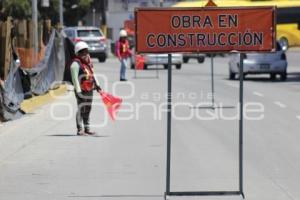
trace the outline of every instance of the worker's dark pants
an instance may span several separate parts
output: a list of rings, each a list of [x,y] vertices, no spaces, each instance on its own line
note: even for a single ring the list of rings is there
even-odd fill
[[[82,121],[83,123],[85,132],[90,130],[90,113],[92,105],[93,95],[93,91],[85,92],[84,91],[81,93],[82,95],[75,94],[77,101],[78,108],[76,116],[76,120],[77,130],[80,131],[82,130]]]

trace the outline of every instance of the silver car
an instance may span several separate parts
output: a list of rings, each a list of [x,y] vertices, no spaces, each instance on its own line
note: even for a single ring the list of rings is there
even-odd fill
[[[152,54],[148,53],[146,54],[140,54],[138,55],[143,57],[144,64],[143,62],[144,68],[145,69],[146,69],[151,65],[163,65],[166,70],[168,67],[168,54]],[[172,53],[172,57],[171,62],[172,65],[175,65],[176,69],[181,69],[183,60],[183,55],[178,53]],[[132,49],[133,55],[131,56],[130,63],[131,69],[134,69],[135,67],[136,61],[136,57],[135,53],[134,48]]]
[[[79,41],[83,41],[87,43],[89,46],[89,50],[90,56],[94,58],[98,58],[99,62],[105,62],[107,57],[107,39],[99,28],[95,27],[81,26],[77,26],[79,27],[68,27],[63,29],[64,33],[69,37],[74,44]]]
[[[203,63],[205,60],[205,54],[195,53],[184,53],[183,56],[183,61],[184,63],[188,63],[188,62],[191,58],[196,59],[197,59],[198,63]]]
[[[276,52],[272,53],[249,53],[245,54],[244,63],[244,75],[251,74],[270,74],[270,78],[273,80],[276,79],[276,75],[278,74],[280,75],[280,79],[284,81],[287,77],[287,61],[285,52],[282,48],[278,42]],[[235,54],[231,56],[229,63],[229,79],[233,80],[239,72],[239,70],[240,54]]]

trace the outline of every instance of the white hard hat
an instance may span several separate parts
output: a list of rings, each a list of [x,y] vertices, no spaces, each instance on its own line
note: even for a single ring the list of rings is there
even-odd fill
[[[80,51],[84,49],[88,49],[88,46],[86,42],[80,41],[76,43],[75,48],[75,54],[76,54]]]
[[[122,37],[127,37],[127,34],[126,30],[121,30],[119,34],[121,38]]]

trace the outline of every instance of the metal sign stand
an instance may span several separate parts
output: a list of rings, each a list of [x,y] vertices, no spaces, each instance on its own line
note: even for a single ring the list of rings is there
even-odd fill
[[[212,96],[212,105],[213,109],[215,107],[214,94],[214,67],[213,54],[211,54],[211,82]]]
[[[243,95],[243,63],[244,53],[240,53],[240,66],[239,70],[240,78],[240,87],[239,94],[240,109],[239,130],[239,189],[236,191],[180,191],[170,192],[170,184],[171,178],[170,174],[171,168],[171,132],[172,104],[172,79],[171,54],[168,54],[168,93],[167,104],[168,108],[167,117],[167,149],[166,172],[166,179],[165,200],[166,200],[168,196],[219,196],[228,195],[226,196],[240,195],[244,200],[245,198],[243,188]]]
[[[168,54],[168,86],[167,105],[167,110],[168,108],[167,117],[167,164],[166,183],[166,193],[164,194],[169,195],[170,193],[170,177],[171,159],[170,157],[171,153],[171,126],[172,108],[172,71],[171,60],[172,55],[170,54]],[[166,200],[166,195],[165,198]]]
[[[219,109],[217,108],[222,109],[232,109],[236,107],[234,106],[216,106],[215,103],[215,97],[214,80],[214,61],[213,54],[210,54],[211,60],[211,94],[212,92],[211,106],[206,106],[194,107],[192,108],[205,109]]]

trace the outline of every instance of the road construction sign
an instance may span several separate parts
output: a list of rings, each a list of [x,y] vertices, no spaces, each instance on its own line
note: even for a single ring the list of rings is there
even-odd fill
[[[276,47],[275,43],[276,33],[275,28],[276,20],[276,7],[236,7],[230,8],[208,7],[202,8],[160,8],[156,9],[150,8],[137,8],[135,12],[136,28],[136,49],[138,53],[161,53],[184,52],[226,52],[237,51],[241,52],[262,51],[275,51]]]

